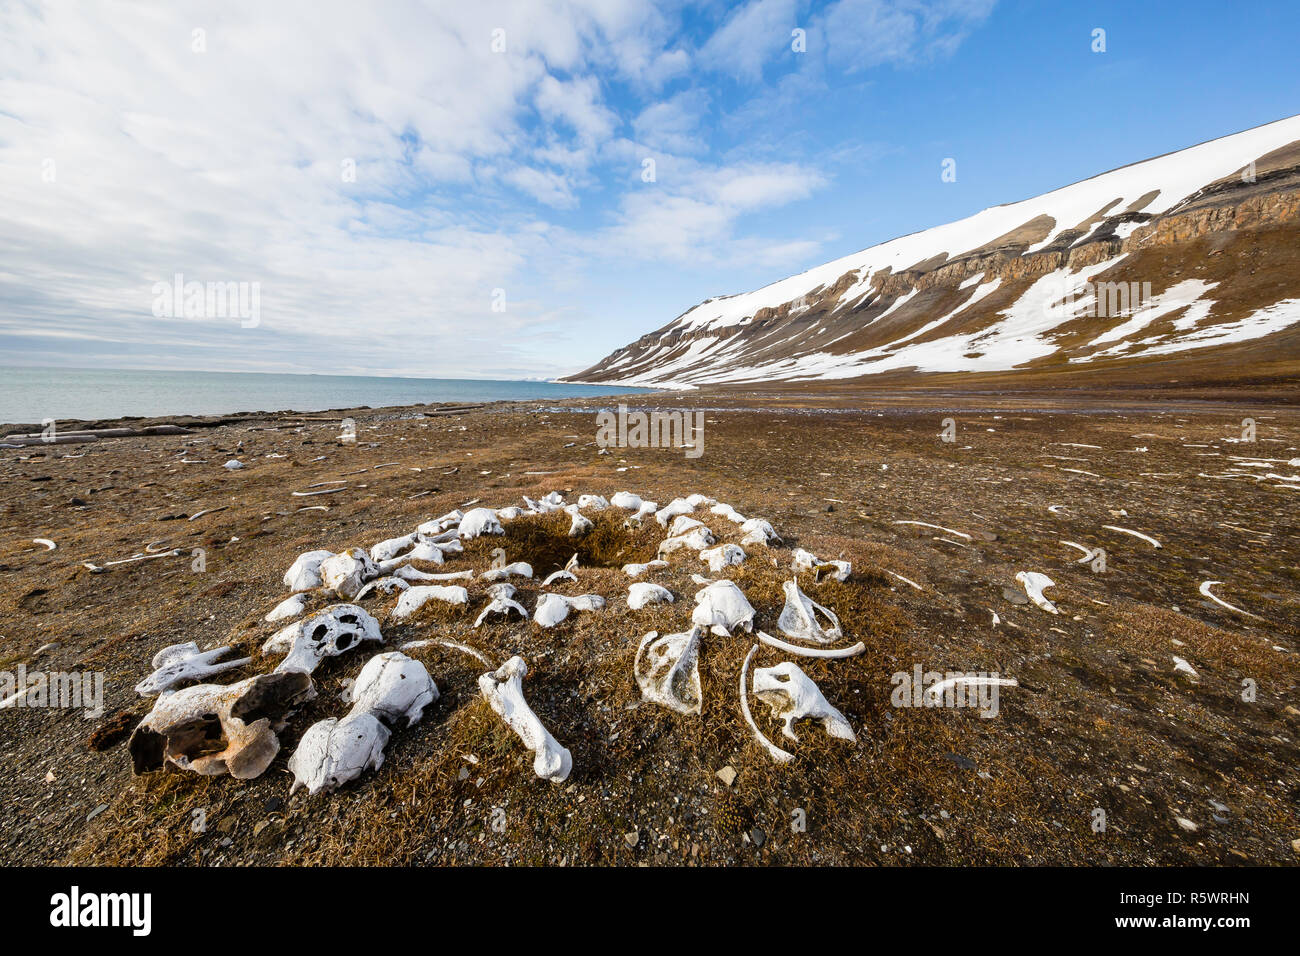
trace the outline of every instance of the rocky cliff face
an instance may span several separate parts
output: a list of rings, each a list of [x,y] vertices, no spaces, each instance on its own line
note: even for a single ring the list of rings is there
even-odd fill
[[[748,294],[708,300],[573,377],[572,381],[671,386],[883,377],[888,380],[961,373],[967,376],[1048,373],[1100,375],[1114,381],[1117,368],[1136,380],[1148,364],[1195,379],[1203,372],[1222,379],[1224,362],[1300,363],[1300,116],[1119,169],[1029,200],[983,211],[975,216],[876,246]]]

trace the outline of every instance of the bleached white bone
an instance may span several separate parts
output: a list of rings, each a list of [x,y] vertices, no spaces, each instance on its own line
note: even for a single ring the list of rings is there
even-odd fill
[[[471,539],[487,534],[504,534],[504,530],[494,511],[487,508],[475,508],[465,513],[458,526],[458,536],[463,539]]]
[[[169,646],[159,651],[151,661],[154,671],[135,686],[136,692],[145,697],[158,695],[174,688],[181,684],[191,682],[251,663],[251,658],[245,657],[218,663],[218,659],[230,652],[231,647],[225,646],[202,652],[194,641]]]
[[[838,618],[833,611],[814,601],[800,590],[795,580],[783,583],[786,600],[778,620],[778,626],[783,633],[793,638],[820,644],[830,644],[842,637],[842,632]],[[818,611],[830,622],[830,627],[825,627],[815,618]]]
[[[610,502],[602,496],[598,495],[585,494],[579,496],[577,507],[584,509],[590,509],[596,511],[602,511],[610,508]]]
[[[525,608],[513,599],[514,587],[506,582],[489,587],[490,602],[483,610],[475,621],[473,627],[478,628],[490,615],[499,614],[505,616],[508,620],[511,610],[524,619],[528,619],[528,614]]]
[[[637,577],[649,570],[664,568],[669,566],[669,562],[660,559],[656,559],[646,563],[633,563],[625,564],[622,569],[624,573],[631,577]]]
[[[402,566],[392,571],[392,576],[411,582],[447,581],[456,580],[472,580],[474,575],[473,570],[467,570],[456,572],[434,573],[427,573],[408,566]]]
[[[309,727],[287,765],[294,776],[290,794],[305,786],[310,794],[332,790],[356,778],[367,769],[379,769],[383,762],[383,750],[391,735],[392,728],[414,725],[421,718],[424,708],[439,698],[438,690],[423,664],[397,651],[376,656],[366,663],[353,686],[351,709],[342,720],[326,719]]]
[[[458,527],[464,517],[464,513],[459,509],[455,509],[439,517],[425,522],[416,527],[419,534],[436,535],[449,529]]]
[[[558,580],[577,580],[575,573],[578,567],[578,556],[575,552],[571,557],[563,569],[552,573],[545,578],[542,583],[543,588],[549,587],[554,582]]]
[[[533,769],[537,776],[557,783],[566,780],[572,768],[572,758],[570,752],[558,743],[530,707],[524,697],[521,683],[528,670],[524,660],[516,654],[495,671],[481,675],[478,682],[481,692],[492,708],[519,737],[526,748],[535,754]]]
[[[322,562],[326,559],[334,556],[333,552],[326,550],[312,550],[299,555],[284,575],[284,584],[293,591],[300,591],[313,589],[322,586],[322,580],[319,569]]]
[[[165,762],[205,775],[228,774],[238,779],[254,779],[266,769],[279,751],[278,731],[284,726],[286,717],[300,703],[315,695],[310,675],[298,671],[258,675],[228,686],[200,684],[163,694],[132,733],[128,746],[137,775],[161,768]],[[247,722],[242,717],[257,717]]]
[[[748,701],[749,684],[748,675],[751,662],[760,645],[756,643],[751,647],[744,660],[740,677],[739,690],[741,711],[744,719],[759,742],[772,758],[779,763],[784,763],[793,760],[794,755],[776,746],[759,729],[752,716]]]
[[[368,612],[354,604],[338,604],[326,608],[302,620],[289,625],[274,634],[262,647],[263,654],[286,653],[286,657],[274,670],[278,673],[296,671],[311,674],[323,659],[340,655],[366,641],[383,642],[383,637],[377,621]]]
[[[971,675],[959,675],[942,680],[925,689],[923,697],[929,706],[935,706],[947,691],[958,686],[999,686],[1014,687],[1019,686],[1017,679],[987,676]]]
[[[719,580],[711,583],[696,593],[695,598],[697,605],[692,614],[692,624],[707,627],[718,636],[730,636],[733,629],[739,627],[752,632],[755,611],[738,586],[730,580]]]
[[[1202,583],[1199,589],[1200,593],[1216,603],[1226,608],[1242,615],[1262,620],[1260,616],[1237,607],[1215,596],[1209,589],[1213,586],[1224,583],[1221,581],[1210,580]]]
[[[385,540],[371,547],[369,553],[372,560],[376,562],[383,562],[395,557],[413,547],[419,537],[419,532],[413,532],[410,534]]]
[[[893,521],[894,525],[907,525],[920,526],[943,531],[949,534],[958,536],[968,541],[973,540],[971,535],[952,529],[921,521],[907,520]]]
[[[1178,656],[1172,656],[1172,660],[1175,666],[1175,670],[1183,672],[1194,678],[1198,678],[1199,676],[1193,667],[1184,659]]]
[[[639,582],[631,585],[628,592],[627,603],[630,610],[639,610],[651,604],[664,603],[673,603],[675,599],[672,593],[668,589],[656,584],[644,582]]]
[[[1036,606],[1052,614],[1060,613],[1053,602],[1044,596],[1043,589],[1056,586],[1051,578],[1039,572],[1023,572],[1016,573],[1016,580],[1021,583],[1027,595]]]
[[[628,518],[625,522],[625,527],[640,527],[645,518],[655,514],[658,509],[657,502],[651,501],[643,501],[635,513]]]
[[[1104,529],[1125,533],[1146,541],[1159,550],[1163,546],[1155,539],[1143,533],[1119,526],[1103,525]]]
[[[539,597],[532,619],[542,627],[553,627],[567,618],[571,610],[584,611],[599,610],[605,606],[604,598],[593,593],[574,597],[548,593]]]
[[[704,629],[697,626],[688,632],[659,636],[656,631],[649,632],[640,642],[634,661],[634,676],[645,700],[662,705],[682,714],[700,714],[702,706],[701,684],[698,668],[698,648]]]
[[[667,526],[670,521],[680,515],[689,514],[697,507],[685,498],[676,498],[667,505],[655,512],[656,521],[662,526]]]
[[[520,561],[497,568],[493,568],[480,575],[480,581],[487,582],[504,581],[513,576],[528,578],[533,578],[533,568],[529,563]]]
[[[521,516],[525,513],[523,509],[517,506],[509,506],[495,511],[497,518],[502,521],[509,521],[514,520]]]
[[[456,605],[466,605],[468,601],[468,592],[465,587],[453,585],[422,585],[414,586],[403,592],[390,617],[401,620],[409,617],[430,600],[437,600]]]
[[[724,567],[741,564],[746,558],[746,552],[738,545],[727,543],[714,548],[700,551],[699,557],[708,564],[712,573],[720,573]]]
[[[490,668],[494,666],[489,658],[477,649],[461,643],[445,639],[421,639],[403,643],[399,649],[403,651],[433,645],[439,645],[455,649],[474,657]]]
[[[571,518],[571,525],[568,532],[569,537],[577,537],[587,533],[594,527],[594,523],[579,512],[576,505],[566,506],[564,510],[570,514]]]
[[[354,600],[360,601],[374,591],[390,597],[395,592],[408,590],[411,585],[405,578],[396,575],[378,578],[367,583],[357,594]]]
[[[745,534],[741,541],[741,545],[780,543],[781,539],[767,520],[759,518],[750,518],[741,524],[741,531]]]
[[[713,514],[718,515],[735,524],[743,524],[746,519],[729,504],[719,503],[713,506],[710,510]]]
[[[306,607],[308,595],[304,593],[298,593],[280,602],[264,617],[264,621],[270,623],[298,616],[303,613]]]
[[[661,542],[657,552],[660,557],[666,554],[670,554],[680,549],[685,548],[697,551],[701,551],[715,544],[717,539],[707,527],[701,526],[693,529],[682,535],[668,538]]]
[[[792,644],[758,630],[757,635],[759,641],[764,644],[791,654],[814,658],[840,659],[857,655],[865,651],[866,645],[861,641],[848,647],[831,649],[806,647]]]
[[[638,495],[625,491],[621,491],[614,494],[609,500],[611,505],[625,510],[636,511],[640,509],[642,505],[642,499]]]
[[[794,549],[792,557],[792,569],[799,571],[812,571],[814,575],[814,581],[820,581],[823,575],[827,575],[841,582],[847,581],[851,573],[852,566],[850,562],[841,560],[824,561],[811,552],[804,549]]]
[[[856,742],[856,735],[844,715],[830,704],[815,683],[794,662],[783,662],[771,667],[754,669],[753,686],[754,695],[769,705],[773,716],[783,722],[783,734],[791,740],[799,739],[793,728],[794,721],[806,718],[819,721],[831,737]]]
[[[704,522],[689,515],[680,515],[673,519],[669,527],[668,533],[670,537],[674,537],[682,535],[690,531],[695,528],[706,527]]]
[[[40,545],[44,547],[49,551],[56,550],[58,545],[50,539],[46,538],[34,538],[31,543]]]
[[[379,569],[364,550],[357,548],[352,548],[323,560],[318,568],[323,586],[331,589],[340,597],[346,600],[352,600],[367,581],[379,576]]]

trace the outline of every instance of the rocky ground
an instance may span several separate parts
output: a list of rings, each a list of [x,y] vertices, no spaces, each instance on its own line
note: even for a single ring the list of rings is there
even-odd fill
[[[234,416],[179,435],[0,450],[0,670],[103,672],[105,710],[0,709],[0,862],[7,864],[1018,864],[1293,864],[1300,860],[1297,682],[1300,678],[1300,465],[1300,412],[1289,406],[925,396],[759,395],[737,392],[644,399],[706,409],[703,455],[667,448],[598,450],[592,407],[525,403],[432,416],[436,408]],[[133,692],[157,649],[182,641],[234,646],[254,662],[217,680],[228,682],[273,668],[259,646],[277,628],[261,618],[288,594],[280,578],[300,551],[372,545],[473,500],[497,508],[558,489],[569,500],[627,489],[659,502],[699,491],[773,523],[784,544],[754,548],[732,575],[758,610],[758,627],[775,634],[793,546],[854,563],[848,583],[800,581],[867,651],[844,661],[798,661],[858,732],[856,745],[831,739],[815,724],[802,725],[793,763],[778,767],[755,741],[738,710],[738,679],[753,636],[706,637],[701,655],[704,713],[688,718],[640,701],[631,663],[642,634],[687,629],[702,562],[680,551],[653,580],[673,590],[677,604],[630,612],[623,563],[651,559],[663,532],[653,523],[630,531],[608,512],[575,544],[565,515],[512,521],[504,537],[476,540],[439,570],[486,569],[496,547],[545,575],[579,553],[579,581],[554,590],[605,595],[610,604],[545,631],[528,621],[470,626],[484,603],[482,583],[471,583],[469,609],[428,606],[406,623],[387,620],[395,597],[368,599],[390,646],[434,635],[469,643],[498,661],[518,652],[530,662],[524,689],[535,711],[573,755],[574,771],[561,786],[535,779],[528,754],[478,696],[474,659],[438,645],[415,650],[443,693],[416,727],[394,733],[382,768],[330,795],[290,794],[286,759],[311,722],[346,711],[339,692],[370,654],[360,651],[326,661],[315,674],[320,695],[291,720],[272,768],[253,782],[173,770],[133,777],[125,739],[150,705]],[[893,707],[892,675],[930,669],[995,672],[1018,680],[990,719],[968,709]],[[1015,573],[1035,570],[1053,577],[1057,616],[1025,603]],[[183,554],[91,572],[86,567],[147,550]],[[1095,572],[1065,540],[1106,551],[1106,571]],[[344,413],[358,420],[356,445],[337,442]],[[780,725],[754,700],[758,725],[776,741]],[[1214,594],[1252,616],[1217,605],[1199,592],[1211,580]],[[1256,420],[1256,442],[1241,443],[1243,417]],[[516,582],[531,611],[538,582]],[[715,530],[737,540],[725,521],[703,514]],[[786,659],[763,647],[758,667]],[[1134,529],[1160,546],[1103,525]],[[310,498],[293,491],[344,489]]]

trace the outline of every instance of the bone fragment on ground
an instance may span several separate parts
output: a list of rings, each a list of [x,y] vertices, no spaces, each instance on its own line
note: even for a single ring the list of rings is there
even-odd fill
[[[794,580],[783,583],[786,600],[778,620],[778,626],[783,633],[793,638],[814,643],[829,644],[841,638],[842,632],[838,618],[833,611],[814,601],[800,590]],[[818,611],[829,622],[829,626],[823,626],[817,619]]]
[[[466,605],[468,601],[468,592],[465,587],[453,585],[422,585],[411,587],[402,593],[391,615],[394,619],[401,620],[409,617],[430,600],[437,600],[456,605]]]
[[[627,600],[628,607],[633,610],[639,610],[651,604],[664,603],[673,603],[675,599],[672,593],[668,589],[656,584],[645,582],[640,582],[630,585]]]
[[[667,505],[655,512],[656,521],[662,526],[667,526],[670,521],[679,516],[692,513],[697,506],[684,498],[676,498]]]
[[[247,657],[217,662],[230,651],[232,647],[224,646],[202,652],[194,641],[167,646],[155,654],[151,662],[154,671],[135,686],[136,692],[145,697],[157,695],[173,689],[182,684],[196,681],[229,670],[243,666],[251,662],[251,658]]]
[[[580,513],[577,505],[569,505],[564,509],[571,517],[571,525],[568,532],[569,537],[577,537],[587,533],[594,527],[594,523]]]
[[[577,507],[583,509],[590,509],[596,511],[602,511],[610,508],[610,502],[602,496],[598,495],[585,494],[579,496]]]
[[[692,615],[692,624],[710,629],[716,635],[728,637],[737,626],[752,632],[755,611],[736,584],[728,580],[714,581],[695,594],[696,605]]]
[[[438,699],[440,693],[423,664],[399,652],[387,652],[374,657],[363,667],[352,688],[352,707],[342,720],[331,718],[313,724],[304,734],[288,765],[295,778],[290,793],[305,786],[310,794],[332,790],[354,779],[367,769],[378,769],[383,764],[383,750],[394,729],[411,726],[421,718],[424,708]]]
[[[463,512],[457,508],[437,518],[429,520],[417,526],[417,533],[429,535],[437,535],[449,529],[457,528],[464,517]]]
[[[688,632],[659,636],[656,631],[649,632],[641,641],[634,659],[634,677],[645,700],[662,705],[682,714],[700,714],[702,705],[701,683],[698,668],[698,652],[700,639],[704,632],[702,627],[697,626]]]
[[[49,551],[56,550],[58,545],[50,539],[46,538],[34,538],[31,543],[43,546]]]
[[[755,696],[769,705],[774,717],[783,721],[783,734],[792,740],[799,740],[793,728],[794,722],[805,718],[819,721],[831,737],[856,742],[856,736],[846,717],[828,702],[816,684],[794,662],[783,662],[772,667],[755,669],[752,686]]]
[[[741,531],[745,534],[741,541],[741,545],[766,545],[772,543],[780,543],[781,539],[767,520],[759,518],[749,518],[741,524]]]
[[[709,508],[712,514],[718,515],[735,524],[742,524],[747,520],[729,504],[723,503],[718,503]]]
[[[298,616],[305,610],[308,595],[300,593],[295,594],[279,603],[264,617],[264,621],[270,623]]]
[[[463,539],[471,539],[487,534],[499,535],[504,534],[504,530],[494,511],[487,508],[475,508],[465,513],[458,526],[458,536]]]
[[[1043,610],[1053,614],[1059,614],[1058,609],[1053,602],[1046,598],[1043,593],[1044,588],[1054,587],[1054,581],[1046,575],[1039,572],[1023,572],[1016,573],[1016,580],[1021,583],[1027,595],[1034,604]]]
[[[851,573],[852,567],[850,562],[842,560],[834,560],[824,561],[805,549],[794,549],[791,568],[798,571],[812,571],[814,575],[814,581],[820,581],[824,575],[841,582],[847,581]]]
[[[664,554],[670,554],[683,548],[697,551],[701,551],[715,544],[717,539],[707,527],[702,526],[691,529],[683,535],[667,538],[660,543],[657,554],[661,559]]]
[[[966,540],[972,540],[972,536],[963,532],[926,522],[910,520],[901,520],[892,522],[896,525],[909,525],[925,527],[946,532],[960,537]]]
[[[252,779],[264,772],[279,751],[278,733],[292,709],[315,693],[309,674],[294,671],[259,675],[231,685],[197,685],[161,695],[150,712],[133,731],[128,746],[136,775],[163,768],[165,762],[205,775],[229,774],[238,779]]]
[[[532,619],[542,627],[553,627],[567,618],[571,610],[584,611],[599,610],[605,606],[605,599],[599,595],[589,594],[573,597],[547,593],[539,597]]]
[[[364,550],[357,548],[352,548],[323,560],[318,568],[323,586],[332,589],[340,598],[351,601],[368,581],[379,576],[379,570],[376,564]]]
[[[510,583],[499,583],[490,586],[487,590],[490,598],[489,603],[483,610],[475,621],[473,626],[477,628],[490,616],[496,614],[502,615],[508,619],[511,611],[515,612],[522,618],[526,620],[528,616],[526,609],[513,599],[516,589]]]
[[[571,557],[563,569],[554,572],[546,577],[541,584],[544,589],[556,581],[569,580],[577,581],[575,572],[578,567],[578,556],[575,552]]]
[[[837,659],[850,657],[865,652],[866,644],[860,641],[853,645],[842,648],[818,648],[806,647],[792,644],[759,630],[757,636],[759,641],[766,645],[788,653],[800,656],[815,658]]]
[[[524,660],[516,654],[493,672],[485,673],[479,677],[480,690],[491,707],[520,738],[526,748],[535,754],[533,769],[538,777],[555,782],[563,782],[571,772],[572,760],[570,752],[558,743],[530,707],[524,697],[521,683],[528,670]]]
[[[746,552],[738,545],[727,543],[714,548],[700,551],[699,557],[708,564],[712,573],[720,573],[724,567],[741,564],[746,558]]]
[[[405,591],[412,585],[402,577],[394,576],[387,576],[370,581],[359,591],[354,600],[360,601],[371,593],[376,592],[388,596],[399,591]]]
[[[378,563],[389,560],[411,549],[419,538],[419,532],[414,532],[410,534],[385,540],[371,547],[369,553],[372,560]]]
[[[760,645],[756,643],[751,648],[743,661],[739,684],[740,707],[743,717],[758,741],[773,759],[779,763],[784,763],[793,760],[794,755],[776,746],[759,729],[752,716],[748,701],[749,679],[749,670],[751,662]]]
[[[472,580],[474,575],[473,570],[466,570],[458,572],[436,573],[427,573],[409,566],[401,566],[392,571],[392,576],[411,582],[445,581],[456,580]]]
[[[531,565],[526,562],[519,561],[497,568],[493,568],[481,575],[479,580],[486,582],[506,581],[510,576],[517,576],[527,578],[532,578],[534,573]]]
[[[631,511],[636,511],[640,509],[642,505],[642,499],[638,495],[625,491],[621,491],[616,493],[609,499],[609,503],[615,507]]]
[[[1111,530],[1124,533],[1136,537],[1149,543],[1158,549],[1163,547],[1157,540],[1143,533],[1130,529],[1119,526],[1103,525],[1102,527],[1107,530]]]
[[[649,570],[664,568],[668,567],[670,563],[665,560],[657,559],[646,563],[630,563],[623,566],[622,571],[630,577],[637,577]]]

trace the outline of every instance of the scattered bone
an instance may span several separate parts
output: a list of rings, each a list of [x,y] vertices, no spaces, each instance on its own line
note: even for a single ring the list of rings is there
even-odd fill
[[[391,735],[390,727],[414,725],[421,718],[424,708],[438,699],[440,693],[423,664],[399,652],[390,652],[374,656],[363,668],[353,687],[351,711],[341,720],[330,718],[312,725],[304,734],[287,767],[295,775],[290,794],[305,786],[310,795],[332,790],[354,779],[367,769],[379,769],[383,762],[383,750]]]
[[[402,577],[394,575],[378,578],[369,582],[356,594],[354,601],[360,601],[373,592],[377,592],[389,597],[395,592],[408,590],[411,586],[409,582]]]
[[[886,570],[886,573],[909,585],[910,586],[919,591],[924,591],[923,587],[915,582],[903,576],[891,571]]]
[[[683,548],[700,551],[716,543],[716,539],[707,527],[699,526],[682,535],[668,538],[660,543],[657,553],[660,558]]]
[[[459,524],[457,531],[458,536],[463,539],[471,539],[487,534],[504,534],[504,530],[494,511],[487,508],[475,508],[465,513]]]
[[[511,611],[517,613],[521,618],[526,620],[528,616],[526,609],[513,599],[515,589],[513,585],[506,583],[491,585],[488,589],[490,601],[475,621],[473,627],[478,628],[489,616],[498,614],[504,616],[508,620]]]
[[[724,567],[741,564],[746,558],[746,552],[737,545],[728,543],[715,548],[700,551],[700,559],[706,562],[713,573],[720,573]]]
[[[409,617],[430,600],[437,600],[456,605],[468,605],[468,590],[462,586],[422,585],[411,587],[401,595],[391,615],[394,619],[403,620]]]
[[[1200,677],[1193,667],[1184,659],[1177,656],[1172,656],[1172,660],[1175,666],[1175,671],[1185,673],[1194,678]]]
[[[533,768],[537,777],[559,783],[565,780],[571,771],[572,759],[570,752],[558,743],[531,709],[524,697],[521,683],[528,670],[524,660],[516,654],[495,671],[481,675],[478,682],[481,692],[492,708],[519,737],[527,749],[535,753]]]
[[[1067,509],[1065,505],[1058,504],[1048,506],[1048,511],[1054,514],[1060,514],[1067,513]]]
[[[598,495],[585,494],[579,496],[577,507],[583,509],[589,508],[595,511],[602,511],[610,508],[610,502],[602,496]]]
[[[855,656],[864,652],[866,648],[865,643],[859,642],[848,647],[831,649],[806,647],[793,644],[759,631],[757,635],[759,641],[764,644],[791,654],[812,658],[839,659]]]
[[[264,617],[264,621],[271,623],[281,620],[296,617],[303,613],[306,607],[308,595],[304,594],[296,594],[279,603]]]
[[[393,576],[410,582],[417,582],[463,580],[472,580],[474,575],[473,570],[467,570],[456,572],[434,573],[427,573],[408,566],[398,567],[393,572]]]
[[[971,535],[941,526],[925,522],[910,520],[893,521],[894,525],[909,525],[920,526],[942,531],[962,538],[968,541],[973,540]]]
[[[254,779],[268,767],[280,749],[276,732],[283,728],[287,714],[315,692],[309,674],[296,671],[258,675],[229,686],[200,684],[161,695],[150,712],[133,731],[128,746],[136,775],[163,768],[165,762],[205,775],[229,774],[238,779]],[[241,718],[257,717],[247,723]]]
[[[615,507],[631,511],[638,511],[641,507],[643,503],[641,497],[626,491],[621,491],[616,493],[609,499],[609,503]]]
[[[668,589],[656,584],[643,582],[633,583],[629,588],[627,603],[630,610],[640,610],[651,604],[666,603],[673,603],[675,599],[672,593]]]
[[[399,649],[404,651],[434,645],[448,647],[462,652],[474,657],[490,668],[494,667],[491,661],[481,652],[465,644],[445,639],[421,639],[403,643]]]
[[[555,581],[571,580],[576,581],[576,576],[574,573],[578,567],[578,556],[575,552],[571,557],[563,569],[552,573],[542,583],[543,588],[549,587]]]
[[[795,742],[799,740],[792,726],[796,720],[807,718],[820,721],[829,736],[856,743],[856,735],[844,715],[829,703],[815,683],[794,662],[783,662],[772,667],[754,669],[753,694],[770,706],[773,717],[782,721],[784,735]]]
[[[655,514],[656,521],[662,526],[666,527],[671,520],[679,516],[692,513],[697,506],[684,498],[676,498],[667,505],[660,509]]]
[[[336,494],[347,489],[344,486],[339,488],[333,488],[310,491],[295,491],[290,494],[295,497],[307,497]]]
[[[622,569],[624,573],[631,577],[637,577],[649,570],[664,568],[668,567],[670,563],[665,560],[657,559],[644,564],[633,563],[625,564]]]
[[[353,599],[365,583],[379,575],[379,569],[364,550],[357,548],[352,548],[323,560],[318,568],[323,586],[331,589],[340,597],[346,600]]]
[[[819,582],[824,575],[841,582],[847,581],[851,573],[851,562],[840,560],[823,561],[809,551],[802,549],[794,549],[792,557],[792,569],[799,571],[812,571],[814,575],[814,581]]]
[[[496,517],[502,521],[509,521],[517,519],[525,514],[524,510],[516,506],[510,506],[495,510]]]
[[[145,561],[182,555],[181,549],[174,549],[169,551],[157,554],[139,554],[126,558],[106,562],[102,565],[97,565],[92,562],[84,562],[83,566],[93,573],[101,573],[112,567]]]
[[[577,537],[585,534],[594,528],[594,523],[580,513],[577,505],[569,505],[564,510],[571,515],[571,525],[568,531],[569,537]]]
[[[43,546],[49,551],[56,550],[58,545],[52,540],[45,538],[34,538],[31,543]]]
[[[136,692],[145,697],[155,696],[173,689],[182,684],[199,680],[229,670],[241,667],[251,662],[251,658],[246,657],[219,663],[216,661],[231,651],[231,647],[225,646],[206,651],[200,651],[195,641],[169,646],[159,651],[150,662],[155,671],[135,686]]]
[[[749,518],[741,524],[741,531],[745,534],[741,541],[741,545],[766,545],[772,543],[780,543],[781,539],[767,520],[759,518]]]
[[[1059,614],[1058,608],[1043,595],[1043,589],[1055,586],[1053,581],[1047,576],[1039,572],[1023,572],[1016,573],[1016,580],[1021,583],[1029,599],[1038,607],[1052,614]]]
[[[731,505],[723,503],[717,503],[710,510],[713,514],[718,515],[735,524],[743,524],[746,520],[743,515],[736,511]]]
[[[1210,592],[1210,588],[1216,585],[1224,583],[1221,581],[1210,580],[1202,583],[1199,589],[1200,593],[1216,603],[1228,609],[1245,616],[1258,619],[1263,620],[1260,616],[1237,607],[1219,598]]]
[[[703,628],[696,626],[689,632],[659,636],[656,631],[649,632],[641,641],[634,659],[634,676],[645,700],[662,705],[681,714],[700,714],[702,705],[701,683],[698,668],[698,650]],[[643,659],[647,664],[643,670]]]
[[[743,662],[739,688],[742,716],[760,743],[773,759],[779,763],[785,763],[793,759],[794,755],[776,746],[762,733],[753,719],[747,699],[748,691],[748,671],[753,657],[759,648],[760,644],[754,644],[747,654]]]
[[[999,686],[1014,687],[1019,686],[1017,679],[986,676],[978,676],[972,675],[950,677],[936,683],[925,689],[923,696],[929,706],[935,706],[940,699],[949,689],[959,686]]]
[[[1163,546],[1157,540],[1143,533],[1119,526],[1103,525],[1104,529],[1125,533],[1146,541],[1158,549]]]
[[[480,580],[487,582],[505,581],[511,576],[518,576],[526,578],[533,578],[533,568],[529,563],[520,561],[497,568],[491,569],[480,576]]]
[[[634,514],[625,521],[625,526],[632,527],[639,527],[646,517],[655,514],[658,509],[657,502],[649,501],[644,501]]]
[[[796,639],[821,644],[829,644],[843,637],[838,617],[831,610],[815,602],[800,590],[795,580],[783,583],[786,600],[778,620],[778,626],[784,634]],[[823,627],[816,619],[816,612],[820,612],[830,623],[830,627]]]
[[[301,591],[313,589],[321,586],[320,564],[326,559],[334,556],[334,552],[326,550],[312,550],[300,555],[286,572],[283,579],[285,585],[292,591]]]
[[[436,535],[458,526],[464,517],[464,513],[457,508],[439,517],[422,523],[416,529],[418,534]]]
[[[261,648],[264,654],[286,653],[286,657],[275,669],[276,674],[295,671],[311,674],[323,659],[340,655],[365,641],[383,642],[383,637],[377,621],[365,610],[353,604],[340,604],[330,606],[303,620],[289,625],[272,635]]]
[[[696,605],[691,619],[694,625],[710,628],[716,636],[731,636],[733,629],[739,627],[752,632],[755,610],[735,583],[729,580],[719,580],[711,583],[695,594]]]
[[[386,540],[372,547],[369,553],[372,560],[379,563],[389,560],[412,548],[420,537],[418,531],[410,534]]]
[[[571,610],[582,611],[601,610],[605,605],[605,599],[599,595],[589,594],[573,597],[547,593],[539,597],[532,619],[542,627],[553,627],[567,618]]]

